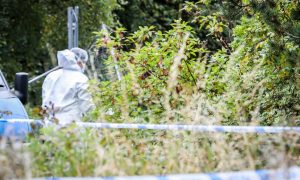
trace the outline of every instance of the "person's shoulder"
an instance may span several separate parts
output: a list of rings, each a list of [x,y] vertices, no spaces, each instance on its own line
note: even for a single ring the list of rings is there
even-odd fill
[[[46,76],[45,80],[55,79],[62,74],[62,69],[58,69],[60,70],[56,70],[50,73]]]

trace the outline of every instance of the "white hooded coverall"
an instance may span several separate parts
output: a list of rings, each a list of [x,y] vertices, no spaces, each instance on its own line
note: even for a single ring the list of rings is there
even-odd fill
[[[78,65],[76,60],[78,59],[74,53],[69,50],[65,50],[61,51],[58,51],[57,55],[58,61],[58,65],[63,68],[50,73],[45,79],[42,88],[42,108],[51,113],[49,118],[57,118],[61,124],[65,124],[74,121],[80,121],[81,117],[90,110],[94,108],[94,104],[92,102],[91,96],[87,90],[88,86],[88,80],[87,76],[82,73],[82,69]]]

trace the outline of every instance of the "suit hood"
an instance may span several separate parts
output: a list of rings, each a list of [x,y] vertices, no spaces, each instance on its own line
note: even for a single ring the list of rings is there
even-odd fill
[[[81,71],[81,69],[77,63],[76,56],[73,52],[67,49],[66,50],[58,51],[57,53],[58,65],[62,67],[63,69],[67,69],[72,70]]]

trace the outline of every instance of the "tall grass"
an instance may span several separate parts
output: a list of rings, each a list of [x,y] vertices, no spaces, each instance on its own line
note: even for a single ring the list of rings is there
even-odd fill
[[[32,141],[28,148],[15,147],[1,147],[1,177],[4,179],[12,178],[62,176],[110,176],[145,175],[157,175],[179,173],[219,172],[245,170],[285,168],[294,165],[299,165],[299,134],[288,133],[284,134],[262,134],[258,135],[254,134],[234,134],[212,133],[205,134],[192,132],[177,131],[127,130],[117,130],[105,129],[99,132],[101,130],[83,130],[77,127],[68,127],[68,128],[57,130],[48,130],[47,138],[41,142],[41,139],[36,139]]]

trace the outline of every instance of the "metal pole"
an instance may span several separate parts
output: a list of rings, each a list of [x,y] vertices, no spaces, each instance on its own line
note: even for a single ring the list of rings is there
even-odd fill
[[[79,25],[78,23],[79,7],[77,6],[75,6],[74,10],[74,14],[73,18],[75,19],[73,20],[74,26],[74,47],[78,47],[78,29]]]
[[[73,25],[72,20],[72,12],[73,8],[72,7],[68,7],[68,21],[67,25],[68,29],[68,47],[70,50],[73,46],[73,34],[72,25],[73,27],[72,23]]]
[[[68,48],[70,49],[74,47],[78,47],[78,23],[79,7],[77,6],[73,7],[68,7]]]
[[[117,64],[117,60],[113,57],[115,57],[114,48],[112,47],[110,52],[113,58],[115,65],[115,67],[114,65],[116,71],[118,80],[121,81],[122,79],[122,75],[120,71],[119,70],[119,66]],[[109,38],[108,33],[109,35],[109,30],[107,26],[104,24],[102,24],[102,30],[105,30],[107,33],[108,38]]]
[[[38,76],[33,78],[27,82],[30,84],[36,81],[45,76],[54,71],[63,68],[59,66],[58,66],[56,67],[55,67]]]

